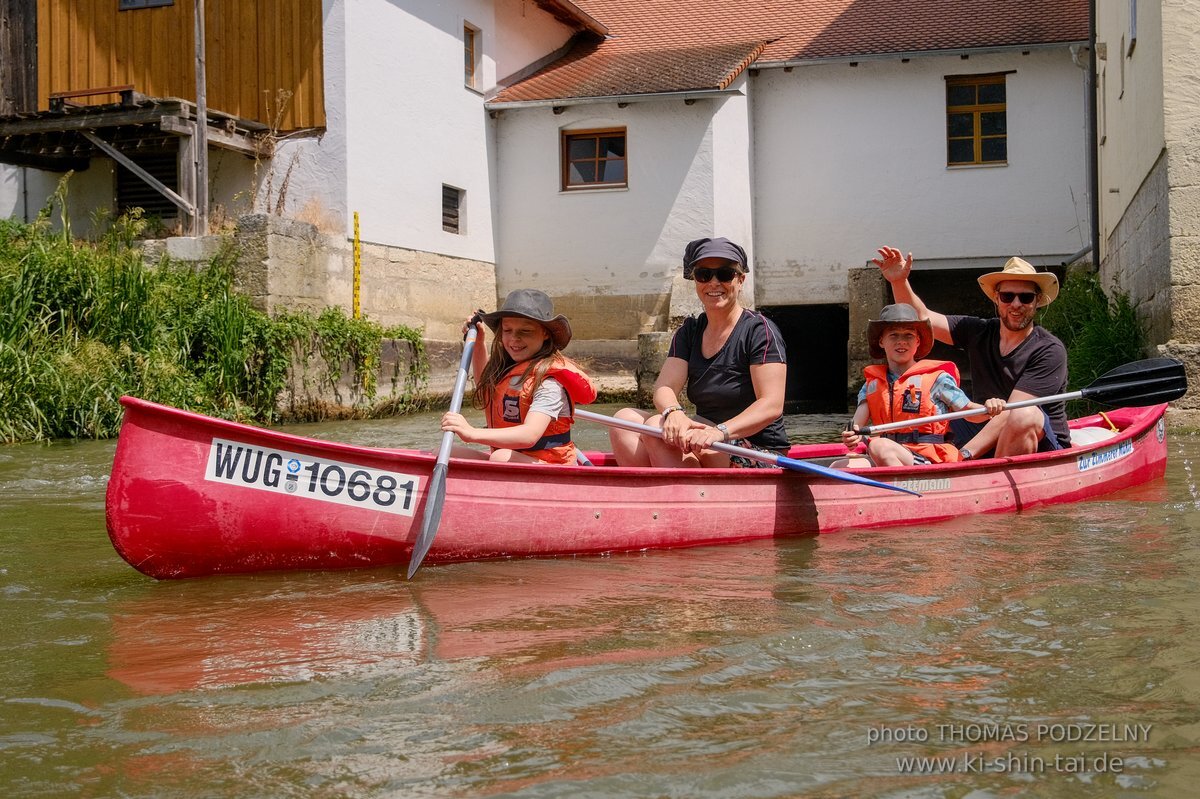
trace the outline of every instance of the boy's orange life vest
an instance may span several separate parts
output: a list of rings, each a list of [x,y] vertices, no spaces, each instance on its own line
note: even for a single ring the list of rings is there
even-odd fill
[[[887,364],[872,364],[864,368],[864,376],[868,386],[866,400],[872,425],[936,415],[942,412],[934,405],[931,394],[934,383],[943,374],[949,374],[957,383],[960,377],[956,364],[948,361],[923,360],[915,363],[892,384],[888,384]],[[945,442],[945,435],[950,426],[948,420],[923,424],[915,428],[882,434],[934,462],[959,462],[961,457],[956,447]]]
[[[592,381],[579,365],[565,356],[559,355],[554,357],[545,377],[553,377],[562,384],[568,396],[571,414],[551,420],[542,437],[530,447],[519,451],[547,463],[572,465],[576,463],[577,453],[569,432],[573,423],[573,409],[576,404],[588,404],[595,400],[597,393]],[[526,373],[532,361],[526,361],[514,365],[499,381],[491,405],[486,412],[488,428],[500,428],[521,425],[525,419],[534,395],[534,376]]]

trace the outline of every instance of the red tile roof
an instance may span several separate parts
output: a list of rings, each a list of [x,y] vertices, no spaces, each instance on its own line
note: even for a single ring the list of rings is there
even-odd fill
[[[752,61],[761,64],[862,56],[1077,42],[1088,40],[1088,0],[791,0],[707,0],[575,0],[573,5],[608,28],[609,36],[603,40],[581,39],[563,58],[497,94],[492,103],[630,95],[653,92],[723,89]]]

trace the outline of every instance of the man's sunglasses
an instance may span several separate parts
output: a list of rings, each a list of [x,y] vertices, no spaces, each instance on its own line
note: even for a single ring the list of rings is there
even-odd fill
[[[1022,292],[1000,291],[996,295],[1000,301],[1005,304],[1011,304],[1015,298],[1019,298],[1022,304],[1029,305],[1034,303],[1038,296],[1037,292]]]
[[[714,276],[722,283],[730,283],[740,272],[732,266],[725,265],[715,269],[707,267],[699,267],[695,269],[693,273],[695,281],[701,283],[709,282]]]

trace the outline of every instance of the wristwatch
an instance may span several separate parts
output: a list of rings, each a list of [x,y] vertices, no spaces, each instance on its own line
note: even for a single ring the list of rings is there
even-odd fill
[[[964,461],[970,460],[972,456],[971,450],[964,448],[959,450],[961,458]]]
[[[723,437],[722,441],[727,443],[730,439],[730,433],[728,428],[726,424],[720,423],[715,426],[717,430],[721,432]]]

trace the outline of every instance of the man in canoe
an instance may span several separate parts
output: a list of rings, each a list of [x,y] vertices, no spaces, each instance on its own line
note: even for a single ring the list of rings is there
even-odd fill
[[[1070,447],[1065,401],[1007,410],[1004,404],[1064,393],[1067,380],[1067,356],[1063,342],[1034,322],[1037,309],[1052,303],[1059,291],[1058,279],[1052,273],[1040,272],[1021,258],[1011,257],[1000,271],[980,275],[977,283],[997,308],[997,318],[987,319],[972,316],[946,315],[929,310],[908,283],[914,258],[886,245],[878,250],[880,257],[873,260],[889,283],[896,301],[914,306],[920,317],[930,321],[935,339],[967,352],[975,397],[989,397],[985,404],[992,418],[984,424],[959,418],[950,423],[963,460],[993,456],[1006,457]]]
[[[958,384],[958,370],[953,362],[926,359],[935,341],[929,319],[921,319],[913,305],[895,304],[884,307],[879,319],[868,322],[867,337],[871,356],[885,362],[864,368],[864,381],[850,428],[842,434],[843,443],[852,451],[863,440],[858,428],[868,423],[876,425],[937,415],[982,406],[969,400]],[[905,430],[899,430],[870,438],[866,444],[870,462],[854,458],[834,466],[905,466],[961,461],[960,451],[945,439],[950,423],[938,420]],[[982,422],[988,419],[982,413],[977,419]]]

